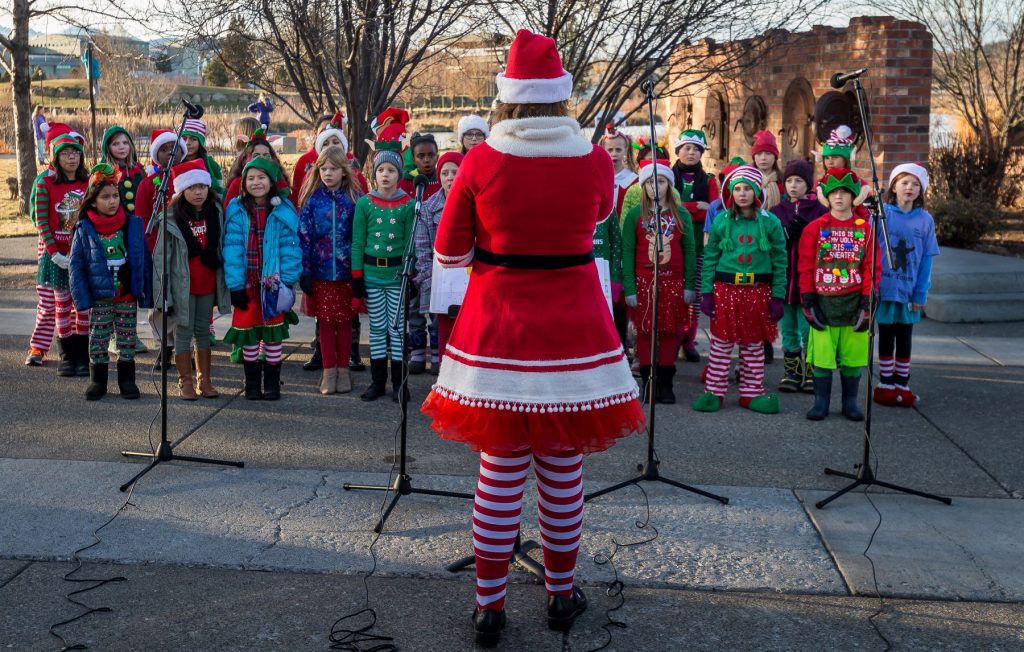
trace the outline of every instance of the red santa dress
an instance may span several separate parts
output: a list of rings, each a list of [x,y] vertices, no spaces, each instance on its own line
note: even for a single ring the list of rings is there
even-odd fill
[[[570,118],[541,117],[502,121],[493,127],[488,141],[470,150],[447,197],[435,244],[435,254],[443,267],[472,267],[469,286],[445,353],[437,381],[421,408],[442,438],[465,442],[475,450],[498,454],[527,449],[548,455],[566,451],[593,452],[609,448],[616,439],[644,430],[645,421],[636,386],[602,292],[592,253],[594,226],[613,209],[613,171],[608,154],[581,137],[578,124]]]

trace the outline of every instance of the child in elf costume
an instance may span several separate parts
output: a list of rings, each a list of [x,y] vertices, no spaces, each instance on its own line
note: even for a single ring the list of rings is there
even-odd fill
[[[646,160],[668,160],[668,154],[664,140],[657,141],[652,148],[646,137],[641,136],[632,143],[632,147],[636,152],[636,161],[639,163]],[[618,208],[620,227],[625,216],[631,209],[639,205],[644,192],[638,183],[634,183],[627,188]]]
[[[36,177],[31,197],[32,219],[38,232],[36,289],[38,296],[37,314],[26,365],[41,365],[56,330],[61,357],[56,374],[64,377],[89,375],[88,333],[89,317],[87,310],[77,311],[73,303],[68,274],[72,226],[77,218],[88,186],[88,169],[84,162],[84,147],[80,136],[66,124],[51,123],[47,126],[45,140],[50,153],[50,167]]]
[[[211,175],[212,183],[211,189],[219,197],[223,197],[225,192],[222,169],[216,161],[208,153],[206,149],[207,126],[200,118],[190,118],[185,121],[181,136],[186,148],[185,162],[201,158],[205,161],[205,166]]]
[[[243,169],[240,195],[229,203],[225,213],[223,251],[224,275],[234,309],[231,326],[223,341],[241,346],[245,379],[244,390],[246,400],[278,400],[280,396],[280,379],[282,342],[289,336],[289,325],[299,322],[291,307],[294,301],[293,288],[300,278],[302,255],[297,232],[298,217],[293,204],[287,198],[291,188],[278,165],[268,158],[254,158]],[[264,364],[258,360],[262,350]],[[268,304],[273,299],[277,305]]]
[[[90,311],[89,326],[90,383],[85,394],[87,400],[98,400],[107,393],[109,358],[108,348],[112,334],[116,341],[118,386],[123,399],[136,399],[141,395],[135,380],[136,315],[138,307],[148,308],[152,306],[152,262],[145,242],[142,220],[124,210],[120,193],[120,170],[107,163],[100,163],[92,169],[86,194],[74,229],[69,268],[72,294],[77,311]]]
[[[262,127],[258,127],[250,137],[238,154],[230,169],[226,178],[227,188],[224,200],[225,205],[238,196],[242,182],[241,175],[242,170],[248,162],[257,157],[271,159],[281,170],[286,179],[287,175],[277,153],[270,144]]]
[[[133,139],[126,129],[117,125],[113,125],[106,130],[103,135],[101,148],[102,154],[100,163],[108,163],[116,168],[120,174],[119,190],[122,205],[129,214],[136,214],[136,200],[141,185],[146,175],[144,167],[138,159],[137,151]]]
[[[831,131],[828,140],[821,144],[822,150],[820,157],[825,171],[835,168],[852,170],[856,152],[856,143],[851,127],[844,125],[840,125]],[[854,211],[857,218],[862,219],[870,219],[870,211],[862,204],[872,193],[869,184],[862,184],[861,190],[854,200]],[[828,203],[822,193],[820,185],[816,189],[817,196],[822,205],[828,207]]]
[[[874,402],[888,406],[912,407],[918,397],[908,388],[911,359],[911,344],[913,325],[921,319],[931,281],[932,258],[939,254],[933,218],[925,209],[924,195],[930,178],[927,171],[921,164],[909,163],[896,166],[890,175],[884,206],[887,218],[888,235],[892,258],[891,268],[886,257],[882,255],[882,275],[880,283],[880,302],[875,315],[878,325],[880,383],[874,389]]]
[[[813,167],[810,162],[798,159],[788,162],[783,174],[786,193],[785,198],[770,210],[779,218],[786,236],[787,265],[786,302],[780,327],[784,358],[784,374],[779,384],[779,392],[813,392],[813,369],[805,363],[804,354],[807,348],[809,325],[802,315],[799,279],[799,243],[804,228],[827,211],[810,191],[813,185]]]
[[[806,360],[813,366],[815,403],[806,416],[811,420],[821,420],[828,417],[834,370],[839,356],[842,388],[842,414],[851,421],[862,421],[865,417],[857,402],[862,367],[867,366],[870,319],[870,298],[875,277],[881,273],[880,262],[870,221],[855,215],[853,201],[862,191],[860,178],[848,168],[832,168],[819,182],[819,194],[829,202],[830,211],[805,227],[800,241],[798,258],[801,299],[804,314],[811,327]]]
[[[779,219],[760,207],[763,190],[763,179],[759,170],[752,166],[740,166],[727,179],[726,210],[715,219],[706,247],[702,279],[701,310],[711,318],[711,344],[706,375],[706,393],[693,402],[696,411],[715,412],[721,408],[727,390],[732,348],[738,345],[740,361],[740,406],[766,415],[779,412],[778,396],[764,391],[764,341],[773,341],[777,334],[777,322],[782,318],[786,281],[785,237]]]
[[[701,159],[707,148],[707,140],[703,130],[687,129],[681,133],[674,145],[677,160],[672,169],[676,176],[675,186],[694,223],[693,232],[698,232],[703,225],[710,203],[719,197],[719,188],[715,176],[706,172],[702,167]],[[699,314],[698,307],[692,304],[688,322],[681,324],[677,345],[681,345],[685,359],[690,362],[700,362],[700,356],[696,344]],[[700,277],[702,267],[704,243],[702,238],[695,238],[695,263],[696,275]]]
[[[662,403],[676,403],[672,386],[675,373],[676,334],[680,325],[689,322],[688,305],[696,300],[696,284],[692,221],[673,186],[674,175],[666,159],[658,162],[642,161],[638,184],[644,191],[639,205],[628,212],[624,221],[622,262],[625,303],[633,312],[632,318],[637,334],[636,353],[640,363],[641,396],[646,401],[647,385],[652,363],[658,365],[656,394],[650,399]],[[653,299],[654,269],[658,230],[661,230],[663,249],[660,258],[658,321],[659,360],[651,361],[652,330],[654,311]],[[660,215],[655,214],[654,194],[659,193]]]
[[[373,161],[374,190],[360,198],[356,204],[353,225],[353,244],[352,249],[354,297],[366,299],[370,324],[371,384],[361,396],[363,401],[372,401],[386,394],[388,355],[390,350],[392,397],[397,402],[404,374],[402,366],[404,338],[402,333],[392,328],[394,322],[402,323],[400,294],[401,276],[404,255],[413,224],[414,199],[397,186],[404,166],[400,152],[405,127],[401,131],[391,130],[390,135],[379,136]]]

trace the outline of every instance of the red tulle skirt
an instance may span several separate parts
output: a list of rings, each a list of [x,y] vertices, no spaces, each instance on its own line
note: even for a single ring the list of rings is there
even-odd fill
[[[682,280],[662,276],[659,286],[658,331],[664,333],[673,333],[689,324],[690,312],[684,301],[684,284]],[[638,331],[648,335],[651,331],[653,314],[652,295],[653,276],[638,274],[636,280],[638,306],[631,312],[634,325]]]
[[[569,451],[576,451],[586,454],[603,451],[612,446],[616,440],[645,431],[646,422],[641,403],[635,397],[601,407],[561,412],[519,411],[468,406],[431,391],[421,409],[432,421],[432,427],[442,439],[466,443],[476,452],[507,453],[529,449],[535,453],[552,455]]]
[[[778,333],[777,324],[771,320],[769,314],[770,286],[762,283],[752,285],[737,285],[716,281],[714,285],[715,316],[711,319],[711,333],[714,338],[726,342],[737,344],[749,344],[774,341]]]
[[[308,298],[304,295],[302,310],[309,316],[325,322],[341,323],[351,320],[353,316],[352,305],[352,290],[351,283],[347,281],[324,281],[314,280],[313,285],[314,296]]]

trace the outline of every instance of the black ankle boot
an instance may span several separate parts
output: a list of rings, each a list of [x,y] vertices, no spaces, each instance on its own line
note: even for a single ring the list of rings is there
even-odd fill
[[[580,587],[574,586],[570,596],[554,595],[548,595],[548,624],[550,629],[560,631],[568,631],[572,626],[576,618],[587,609],[587,600]]]
[[[374,401],[386,394],[386,385],[388,377],[388,361],[385,357],[384,359],[371,359],[371,384],[360,397],[362,401]]]
[[[659,404],[676,404],[676,398],[673,388],[674,377],[676,373],[676,369],[674,365],[670,366],[658,366],[657,390],[656,399]]]
[[[244,396],[246,400],[260,400],[263,398],[261,388],[261,366],[258,360],[253,362],[243,362],[244,376]]]
[[[280,380],[281,368],[282,364],[269,364],[262,362],[263,382],[263,400],[270,400],[275,401],[280,399],[281,395],[281,384]]]
[[[848,376],[840,374],[842,394],[842,413],[848,420],[855,421],[862,421],[866,418],[858,403],[858,395],[861,376]]]
[[[109,365],[107,363],[90,365],[90,383],[87,388],[85,394],[86,400],[93,401],[98,400],[107,394],[108,378]]]
[[[57,337],[59,361],[57,368],[57,375],[61,377],[74,377],[76,374],[76,368],[74,352],[74,346],[73,335],[65,338]]]
[[[322,354],[319,343],[319,339],[316,339],[313,352],[309,360],[303,364],[303,369],[306,371],[317,371],[323,369]]]
[[[813,379],[815,402],[811,409],[806,414],[806,419],[817,421],[824,420],[829,414],[833,377],[830,371],[827,376],[821,376],[815,375]]]
[[[136,366],[134,360],[119,360],[117,364],[118,385],[121,396],[125,399],[138,399],[140,396],[140,391],[135,381],[136,375]]]
[[[158,352],[154,363],[153,370],[158,371],[162,370],[164,364],[168,365],[168,370],[173,370],[173,346],[165,346]]]
[[[75,375],[79,377],[90,377],[90,359],[88,347],[88,335],[76,335],[71,338],[74,340],[74,353]]]
[[[500,638],[501,631],[505,628],[507,620],[505,610],[480,609],[478,606],[473,612],[472,619],[476,635],[476,643],[483,647],[492,647],[496,646]]]

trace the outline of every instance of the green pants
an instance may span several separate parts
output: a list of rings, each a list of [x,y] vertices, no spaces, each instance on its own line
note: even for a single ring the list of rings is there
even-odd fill
[[[209,332],[210,322],[215,301],[215,293],[206,295],[189,295],[189,322],[185,323],[179,320],[174,331],[174,348],[176,353],[181,354],[190,352],[192,348],[192,341],[194,337],[196,350],[210,349]]]
[[[784,313],[779,325],[783,350],[787,352],[794,352],[807,349],[810,326],[803,314],[802,307],[798,305],[792,305],[786,304],[784,308]]]
[[[869,335],[868,331],[860,332],[855,332],[852,326],[827,326],[821,332],[813,328],[810,332],[806,359],[817,369],[832,370],[837,368],[836,358],[838,353],[843,368],[858,368],[867,366]]]
[[[90,311],[89,330],[89,355],[93,364],[110,364],[108,348],[112,333],[115,338],[119,360],[130,361],[134,359],[137,330],[136,301],[114,302],[110,300],[103,300],[95,303]]]

